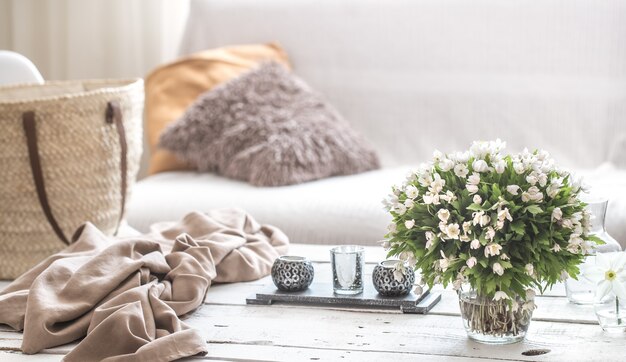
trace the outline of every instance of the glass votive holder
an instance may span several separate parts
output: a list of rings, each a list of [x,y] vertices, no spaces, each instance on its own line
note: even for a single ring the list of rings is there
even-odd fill
[[[355,295],[363,292],[363,278],[364,258],[363,260],[364,247],[353,245],[344,245],[333,248],[330,250],[333,281],[333,287],[334,293],[344,295]]]
[[[372,281],[375,288],[382,296],[386,296],[395,297],[408,295],[410,293],[415,281],[415,275],[413,269],[406,266],[403,268],[404,272],[400,275],[403,277],[398,280],[395,273],[397,269],[398,264],[403,262],[399,260],[390,260],[381,261],[374,269],[372,276]]]
[[[310,286],[314,278],[314,269],[312,264],[307,258],[298,256],[281,256],[274,261],[271,271],[271,276],[274,283],[277,288],[282,291],[293,292],[303,291]]]

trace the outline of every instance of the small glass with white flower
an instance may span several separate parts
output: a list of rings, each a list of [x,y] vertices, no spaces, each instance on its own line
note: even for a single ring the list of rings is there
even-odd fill
[[[474,142],[469,151],[446,154],[436,151],[431,162],[420,165],[416,171],[409,174],[402,185],[393,187],[390,196],[383,202],[393,218],[384,244],[390,256],[399,257],[420,273],[422,282],[431,287],[435,284],[451,285],[458,291],[462,315],[469,337],[487,343],[512,343],[524,338],[533,311],[535,290],[542,291],[569,276],[576,278],[579,273],[578,266],[596,243],[603,243],[600,239],[588,234],[590,217],[579,197],[584,190],[581,180],[575,179],[567,172],[556,167],[553,159],[543,150],[504,155],[505,142],[497,140],[489,142]]]

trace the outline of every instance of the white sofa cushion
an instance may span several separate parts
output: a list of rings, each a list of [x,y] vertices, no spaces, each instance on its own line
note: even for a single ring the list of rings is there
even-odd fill
[[[286,49],[296,73],[327,98],[355,128],[374,144],[385,167],[424,162],[435,148],[448,152],[466,148],[473,140],[501,139],[508,142],[510,151],[521,151],[522,147],[547,149],[562,166],[573,168],[593,168],[608,160],[626,168],[626,34],[623,30],[623,20],[626,9],[626,1],[566,0],[520,1],[504,0],[405,0],[391,1],[369,0],[328,0],[306,1],[278,0],[192,0],[187,28],[181,49],[185,53],[224,45],[276,41]]]
[[[330,178],[292,186],[269,188],[261,188],[215,175],[190,172],[175,172],[158,174],[143,180],[136,185],[128,207],[128,223],[141,231],[147,231],[150,224],[160,221],[176,220],[191,211],[204,211],[216,208],[238,207],[246,210],[260,222],[274,225],[282,229],[294,243],[329,244],[356,244],[373,245],[383,238],[391,217],[383,210],[381,200],[389,193],[391,185],[401,183],[411,167],[399,167],[374,171],[352,176]],[[624,246],[626,242],[626,172],[607,165],[594,170],[580,173],[592,187],[594,193],[605,194],[611,198],[607,217],[608,231]]]

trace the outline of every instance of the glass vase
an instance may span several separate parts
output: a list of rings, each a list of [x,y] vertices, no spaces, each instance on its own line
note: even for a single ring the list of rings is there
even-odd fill
[[[607,232],[605,226],[605,220],[608,203],[608,199],[600,198],[597,197],[592,199],[586,200],[587,204],[587,209],[592,215],[590,234],[596,236],[604,241],[605,244],[594,247],[592,254],[586,257],[583,263],[579,265],[580,273],[577,281],[569,277],[565,282],[566,294],[569,301],[576,304],[593,304],[596,285],[591,281],[584,277],[586,270],[590,267],[595,266],[595,253],[601,253],[618,251],[622,250],[620,244],[612,237]]]
[[[534,299],[525,300],[518,296],[513,300],[501,300],[495,301],[491,298],[479,295],[472,289],[458,291],[460,308],[464,326],[467,333],[468,337],[479,342],[489,344],[508,344],[518,342],[524,339],[529,326],[534,308],[535,308]]]
[[[612,293],[603,299],[601,303],[596,303],[594,306],[595,312],[599,323],[603,330],[612,333],[622,333],[626,332],[626,301],[617,298],[614,293]]]

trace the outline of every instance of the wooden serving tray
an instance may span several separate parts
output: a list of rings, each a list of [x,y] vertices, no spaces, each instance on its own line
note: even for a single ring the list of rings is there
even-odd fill
[[[300,292],[286,292],[278,290],[274,285],[266,286],[264,290],[251,296],[246,299],[246,304],[265,305],[269,305],[275,302],[314,305],[335,305],[345,307],[361,307],[392,309],[400,309],[403,313],[418,314],[426,314],[441,300],[441,294],[426,289],[421,295],[417,295],[412,292],[405,296],[401,297],[389,297],[381,296],[375,289],[373,285],[366,284],[363,293],[356,295],[342,295],[334,294],[333,290],[332,283],[317,283],[314,281],[308,289]]]

